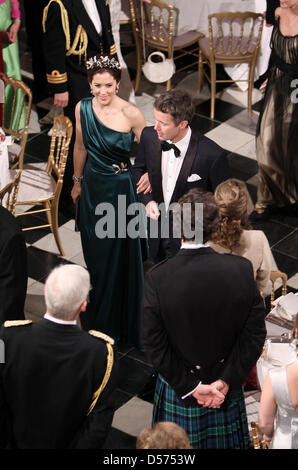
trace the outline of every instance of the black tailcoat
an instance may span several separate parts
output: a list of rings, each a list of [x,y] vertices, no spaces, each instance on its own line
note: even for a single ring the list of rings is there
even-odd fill
[[[148,355],[148,359],[180,397],[192,391],[200,382],[209,384],[220,378],[230,385],[230,393],[239,390],[261,353],[266,334],[264,304],[254,280],[252,265],[247,259],[233,255],[218,254],[209,247],[194,249],[181,249],[176,256],[157,265],[148,272],[145,281],[142,308],[142,336],[143,346]],[[195,404],[194,398],[190,398],[185,404]]]

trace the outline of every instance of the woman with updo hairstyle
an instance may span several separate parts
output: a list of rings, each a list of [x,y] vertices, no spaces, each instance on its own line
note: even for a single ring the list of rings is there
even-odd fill
[[[143,114],[136,106],[122,99],[117,95],[121,76],[120,63],[112,56],[93,56],[87,60],[87,77],[90,87],[90,97],[82,99],[76,106],[76,137],[74,149],[74,168],[72,198],[75,204],[80,198],[80,227],[82,247],[86,265],[91,277],[90,302],[85,316],[81,316],[83,329],[94,329],[111,336],[116,342],[120,341],[140,348],[140,308],[144,277],[141,240],[137,225],[134,237],[129,234],[128,226],[134,217],[128,213],[129,206],[138,203],[136,190],[131,173],[131,149],[134,137],[139,141],[141,133],[146,124]],[[139,183],[143,186],[141,190],[151,190],[147,175],[143,175]]]
[[[254,277],[261,292],[267,286],[270,276],[272,255],[268,241],[263,231],[255,230],[252,229],[248,219],[248,206],[249,196],[246,185],[243,181],[233,178],[225,181],[218,185],[214,194],[220,217],[219,227],[208,244],[216,251],[220,253],[229,253],[245,257],[250,260],[253,266]]]

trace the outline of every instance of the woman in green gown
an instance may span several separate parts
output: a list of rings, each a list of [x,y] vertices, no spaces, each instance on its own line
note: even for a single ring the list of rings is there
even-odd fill
[[[97,56],[87,61],[87,75],[93,97],[83,99],[76,105],[76,137],[74,151],[74,184],[71,197],[75,203],[80,195],[80,226],[82,246],[86,265],[90,273],[92,287],[88,312],[88,327],[99,330],[111,336],[117,341],[140,347],[140,307],[143,284],[143,270],[141,240],[139,235],[133,238],[125,233],[127,224],[132,217],[126,216],[128,206],[138,201],[130,169],[130,155],[134,134],[138,139],[146,123],[143,115],[138,108],[117,96],[121,73],[119,62],[108,56]],[[139,184],[144,185],[150,190],[147,176]],[[111,216],[108,221],[107,213]]]
[[[19,2],[16,0],[0,0],[0,30],[2,33],[2,49],[4,68],[4,72],[8,77],[12,77],[18,80],[21,80],[21,76],[19,56],[19,51],[17,39],[17,35],[20,25],[20,17]],[[11,107],[9,104],[13,99],[13,91],[11,87],[7,87],[5,93],[5,125],[8,127],[10,120],[10,111]],[[17,101],[15,111],[15,116],[13,120],[12,127],[15,130],[17,126],[18,114],[20,104]],[[25,123],[25,109],[24,107],[21,119],[19,126],[19,130],[23,128]],[[22,96],[18,96],[17,99],[20,103]]]

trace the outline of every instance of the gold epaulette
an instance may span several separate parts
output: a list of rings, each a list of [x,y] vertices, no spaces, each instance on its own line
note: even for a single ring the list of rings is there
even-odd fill
[[[91,413],[97,402],[101,393],[102,393],[108,382],[109,381],[113,366],[114,362],[114,354],[112,346],[110,342],[106,342],[107,352],[107,364],[105,374],[101,384],[97,390],[93,393],[91,404],[87,412],[87,416]],[[102,335],[107,338],[111,339],[110,337],[99,332],[92,330],[88,333],[92,334],[96,333],[95,336]]]
[[[13,321],[5,321],[4,323],[4,327],[20,326],[25,325],[31,324],[33,322],[30,320],[15,320]]]
[[[116,55],[117,51],[116,50],[116,45],[114,44],[110,46],[110,55]]]
[[[46,74],[48,83],[53,84],[58,84],[67,82],[67,73],[61,73],[57,70],[54,70],[50,73],[52,74]]]
[[[102,339],[107,342],[113,345],[114,345],[114,339],[107,335],[101,332],[94,330],[89,330],[89,334],[90,334],[101,339]]]
[[[44,34],[46,31],[46,22],[48,14],[48,10],[52,2],[56,3],[60,6],[62,28],[64,32],[66,44],[65,43],[66,54],[67,56],[72,55],[80,55],[80,60],[83,53],[86,57],[86,53],[88,44],[88,38],[87,34],[82,25],[78,25],[72,46],[71,43],[70,32],[68,14],[66,9],[63,4],[61,0],[50,0],[47,6],[44,8],[43,13],[42,24]]]

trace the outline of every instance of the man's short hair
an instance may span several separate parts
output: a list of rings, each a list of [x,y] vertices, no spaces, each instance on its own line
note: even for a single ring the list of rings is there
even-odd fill
[[[164,93],[157,97],[154,103],[154,108],[161,112],[165,113],[169,113],[172,117],[176,125],[185,120],[189,123],[192,119],[195,110],[193,102],[191,96],[186,92],[182,90],[171,90]]]
[[[189,227],[192,233],[196,233],[196,228],[203,225],[203,243],[205,243],[211,239],[212,235],[217,229],[219,222],[218,208],[215,202],[214,195],[210,192],[205,191],[201,189],[195,188],[190,190],[178,200],[181,211],[181,219],[182,237],[184,241],[194,241],[195,235],[189,237],[187,233],[190,233]],[[195,210],[196,204],[203,204],[203,215],[202,220],[198,220],[202,213]],[[182,230],[186,227],[187,231]]]
[[[65,265],[61,265],[53,270],[48,277],[45,284],[45,300],[48,313],[57,318],[64,320],[71,320],[81,305],[87,298],[90,287],[90,276],[87,270],[81,266],[72,264],[67,264]]]

